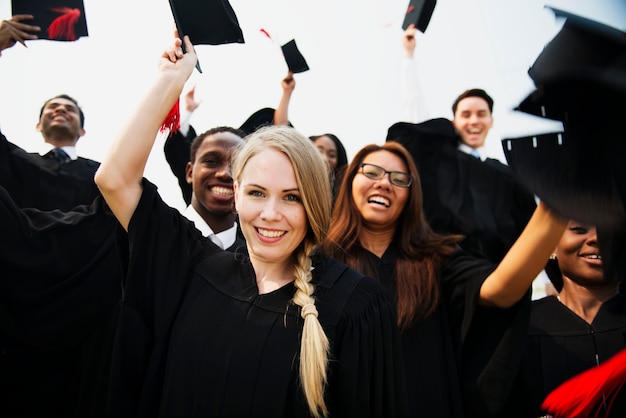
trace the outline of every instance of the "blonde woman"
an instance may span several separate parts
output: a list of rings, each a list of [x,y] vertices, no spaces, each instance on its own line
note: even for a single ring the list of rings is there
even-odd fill
[[[192,224],[161,200],[154,185],[143,179],[143,169],[162,121],[180,94],[197,60],[189,39],[185,38],[187,54],[182,52],[180,38],[162,55],[157,79],[128,124],[116,140],[95,179],[116,218],[128,232],[131,247],[130,266],[113,359],[109,414],[116,417],[214,417],[406,416],[406,408],[399,340],[392,309],[382,286],[335,261],[314,254],[325,234],[330,220],[331,194],[326,166],[319,152],[306,137],[289,127],[273,127],[255,132],[235,152],[232,167],[236,207],[247,249],[234,253],[226,252],[200,236]]]

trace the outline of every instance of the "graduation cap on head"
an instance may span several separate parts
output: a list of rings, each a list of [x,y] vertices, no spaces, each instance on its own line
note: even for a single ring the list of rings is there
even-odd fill
[[[12,15],[21,14],[29,14],[34,16],[33,20],[26,23],[34,26],[38,26],[42,29],[37,35],[39,39],[55,40],[60,41],[74,41],[83,36],[88,36],[83,0],[12,0]]]
[[[426,31],[434,10],[436,4],[436,0],[410,0],[404,19],[402,26],[403,30],[405,30],[412,24],[414,24],[416,28],[423,33]]]

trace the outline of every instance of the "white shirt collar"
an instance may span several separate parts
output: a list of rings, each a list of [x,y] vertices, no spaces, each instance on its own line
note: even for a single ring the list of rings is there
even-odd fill
[[[463,152],[467,154],[472,154],[472,150],[473,151],[477,152],[481,161],[484,161],[485,157],[484,152],[484,147],[474,148],[471,147],[464,143],[460,143],[458,146],[458,150]]]
[[[65,151],[72,161],[73,160],[77,160],[78,156],[77,154],[76,147],[74,146],[62,146],[64,147],[59,147],[64,151]],[[40,149],[39,154],[43,156],[53,149],[55,147],[48,143],[44,142],[41,148]]]
[[[213,234],[217,236],[223,244],[225,249],[230,248],[236,241],[237,225],[236,221],[232,227],[224,231],[215,234],[212,229],[190,204],[182,213],[187,219],[193,222],[195,227],[201,232],[203,236],[208,237]]]

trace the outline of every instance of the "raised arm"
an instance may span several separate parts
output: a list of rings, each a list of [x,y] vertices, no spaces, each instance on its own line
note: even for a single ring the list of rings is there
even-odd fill
[[[288,114],[288,110],[291,96],[295,88],[296,83],[292,72],[288,72],[285,78],[282,80],[281,85],[283,92],[278,106],[275,110],[273,124],[278,126],[285,125],[289,125]]]
[[[480,290],[480,302],[485,305],[505,308],[511,306],[521,299],[531,286],[533,281],[545,266],[551,254],[555,248],[565,229],[567,221],[554,214],[544,203],[540,202],[524,230],[495,270],[487,277]]]
[[[142,194],[142,179],[146,163],[160,126],[179,97],[186,81],[193,71],[197,59],[191,42],[185,37],[186,54],[182,52],[180,39],[176,38],[173,46],[163,53],[159,62],[159,73],[152,85],[115,140],[95,176],[95,181],[109,206],[122,226],[127,230],[130,221]]]

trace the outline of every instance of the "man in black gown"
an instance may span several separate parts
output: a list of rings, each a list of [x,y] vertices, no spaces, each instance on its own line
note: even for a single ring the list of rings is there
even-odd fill
[[[121,230],[101,198],[93,177],[100,163],[76,156],[75,145],[84,134],[84,115],[76,100],[65,94],[47,100],[41,109],[37,127],[46,143],[54,147],[50,153],[43,155],[27,152],[9,141],[0,133],[0,189],[2,193],[3,222],[0,227],[5,244],[1,253],[0,308],[0,417],[103,417],[113,332],[116,321],[122,286],[126,240],[118,240]],[[22,15],[0,23],[0,48],[5,49],[30,37],[39,30],[27,24],[30,19]],[[71,227],[88,215],[92,227],[80,229]],[[78,214],[66,215],[58,210],[67,211],[75,207]]]
[[[493,99],[482,89],[470,89],[459,95],[452,107],[454,115],[453,121],[443,118],[431,119],[418,124],[397,122],[388,129],[387,141],[397,141],[406,147],[413,157],[420,173],[424,199],[423,205],[427,221],[436,232],[459,234],[466,236],[461,245],[468,253],[498,263],[506,253],[526,225],[536,206],[533,194],[519,183],[511,170],[496,159],[486,158],[481,154],[487,135],[493,123],[492,113]]]

